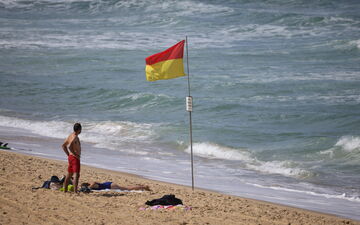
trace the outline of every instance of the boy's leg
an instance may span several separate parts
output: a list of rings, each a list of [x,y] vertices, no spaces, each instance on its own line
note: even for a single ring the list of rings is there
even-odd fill
[[[67,192],[67,187],[71,178],[73,175],[73,173],[68,172],[68,173],[65,180],[64,185],[64,192]]]
[[[80,174],[81,173],[75,173],[74,189],[74,190],[77,194],[78,189],[78,185]]]

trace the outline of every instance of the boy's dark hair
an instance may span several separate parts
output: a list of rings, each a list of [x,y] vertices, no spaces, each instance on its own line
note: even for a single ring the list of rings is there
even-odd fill
[[[75,123],[74,126],[74,128],[73,128],[75,132],[79,131],[83,128],[82,127],[80,123]]]

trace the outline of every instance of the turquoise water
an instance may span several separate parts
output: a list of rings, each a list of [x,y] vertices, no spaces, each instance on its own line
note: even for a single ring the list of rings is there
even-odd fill
[[[242,195],[237,185],[244,183],[268,190],[278,189],[292,193],[306,193],[315,196],[324,196],[328,199],[341,199],[358,207],[360,200],[360,115],[360,3],[356,1],[332,1],[328,0],[308,1],[293,0],[289,1],[159,1],[136,0],[128,1],[65,0],[45,1],[0,1],[0,126],[26,129],[33,133],[54,138],[65,138],[76,120],[84,125],[82,140],[109,151],[128,163],[121,168],[131,169],[135,160],[147,165],[148,172],[171,161],[185,166],[184,173],[189,173],[189,152],[188,115],[185,109],[185,97],[187,93],[187,81],[185,77],[166,81],[146,82],[144,70],[146,57],[169,47],[188,36],[191,91],[194,98],[193,127],[196,176],[210,182],[210,188],[225,190],[229,193]],[[156,178],[182,183],[174,169],[166,167],[168,173]],[[225,187],[216,187],[217,177],[223,177]],[[104,167],[110,163],[99,159],[95,164]],[[114,157],[113,165],[119,163]],[[354,210],[350,216],[358,215]]]

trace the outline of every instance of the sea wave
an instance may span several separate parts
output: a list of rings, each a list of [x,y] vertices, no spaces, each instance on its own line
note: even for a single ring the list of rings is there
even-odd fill
[[[313,176],[313,173],[307,170],[297,167],[298,165],[299,164],[289,160],[285,161],[275,161],[265,162],[257,160],[255,163],[249,164],[247,166],[248,168],[265,173],[277,174],[281,174],[281,175],[293,177],[304,178]]]
[[[259,160],[250,152],[246,149],[236,149],[218,145],[213,143],[195,143],[193,146],[193,153],[198,156],[211,159],[219,159],[235,161],[239,161],[244,164],[245,168],[253,170],[264,173],[273,174],[280,174],[285,176],[302,178],[312,176],[313,173],[302,168],[298,168],[299,164],[290,160],[282,161],[263,161]],[[184,150],[188,153],[191,153],[190,147]]]
[[[114,150],[126,149],[121,147],[126,146],[133,145],[140,142],[143,143],[150,143],[156,136],[153,128],[157,126],[155,124],[137,123],[126,121],[103,121],[93,122],[85,121],[81,123],[84,131],[81,135],[81,140],[95,144],[98,147],[105,147]],[[65,139],[72,131],[73,122],[55,121],[41,121],[29,120],[12,117],[0,116],[0,126],[4,126],[9,127],[25,129],[31,131],[32,133],[47,137],[58,138]],[[144,154],[144,152],[138,152],[133,149],[127,149],[134,153]]]
[[[247,161],[251,161],[252,159],[250,154],[244,149],[234,149],[227,147],[226,147],[211,143],[195,143],[193,146],[193,151],[196,155],[208,158],[217,159],[236,160]],[[184,151],[190,153],[190,148],[188,148]]]
[[[334,146],[326,150],[321,151],[319,152],[320,156],[326,157],[325,158],[325,159],[330,160],[341,161],[341,165],[346,165],[350,166],[352,165],[357,166],[360,162],[360,137],[356,136],[343,136],[339,138],[339,139],[335,144]]]
[[[360,49],[360,39],[358,40],[351,41],[348,43],[352,46],[354,46],[358,49]]]
[[[328,94],[330,95],[308,95],[298,96],[276,95],[258,95],[247,97],[238,97],[233,99],[229,98],[227,102],[210,109],[214,111],[216,110],[235,109],[241,106],[240,104],[242,103],[265,102],[263,103],[270,102],[287,102],[292,103],[296,102],[297,105],[308,104],[314,102],[321,102],[325,105],[339,105],[337,104],[349,105],[360,104],[360,96],[356,95],[338,95],[334,94],[334,95]],[[221,100],[220,98],[215,100]]]
[[[354,30],[357,26],[356,21],[350,18],[332,17],[322,17],[321,21],[327,21],[326,26],[314,24],[307,26],[307,20],[313,21],[314,19],[303,16],[295,16],[291,18],[285,13],[281,22],[275,22],[271,19],[266,23],[260,23],[256,21],[246,24],[241,24],[234,22],[224,24],[220,21],[213,24],[215,29],[210,32],[204,25],[201,32],[191,31],[200,24],[189,21],[184,21],[183,17],[195,16],[208,21],[207,15],[227,17],[239,16],[239,13],[244,13],[241,8],[233,7],[229,4],[210,2],[184,1],[168,1],[158,0],[154,1],[142,0],[121,1],[71,0],[57,0],[53,1],[47,0],[40,1],[36,0],[23,1],[19,0],[12,1],[8,0],[0,0],[0,10],[13,10],[17,12],[36,13],[37,17],[42,14],[51,14],[49,21],[55,22],[60,30],[66,27],[78,27],[77,31],[73,30],[69,33],[60,33],[53,32],[47,33],[48,26],[45,21],[35,20],[34,26],[41,28],[32,32],[27,29],[21,31],[19,39],[13,37],[1,40],[1,48],[11,48],[15,47],[28,48],[89,48],[122,49],[132,50],[137,49],[147,49],[155,43],[161,43],[160,47],[169,46],[186,33],[191,36],[190,44],[193,49],[215,47],[221,48],[232,47],[240,41],[249,41],[266,39],[283,38],[323,36],[333,32],[333,26],[342,25]],[[171,29],[165,37],[163,32],[141,32],[143,27],[155,26],[165,30]],[[32,26],[31,20],[25,20],[15,17],[15,24],[27,28]],[[118,26],[133,27],[139,28],[137,32],[131,31],[118,30]],[[90,26],[98,29],[94,31],[83,29]],[[142,19],[142,14],[149,15],[146,20]],[[68,16],[80,14],[85,12],[85,16]],[[14,24],[13,20],[6,23]],[[104,17],[103,12],[108,13]],[[92,15],[89,19],[87,14]],[[98,13],[99,16],[92,16]],[[176,25],[177,29],[172,29]],[[297,21],[295,25],[293,20]]]
[[[25,129],[30,131],[36,134],[48,137],[59,138],[64,138],[71,132],[71,128],[72,124],[70,123],[58,121],[36,121],[21,119],[13,117],[0,116],[0,126],[4,126],[9,127]]]
[[[341,194],[332,194],[318,193],[313,191],[299,190],[281,187],[275,186],[267,186],[256,184],[250,183],[246,183],[248,184],[257,187],[261,188],[268,189],[283,191],[297,193],[310,195],[320,197],[324,197],[328,199],[341,199],[350,201],[355,202],[359,202],[360,204],[360,197],[356,196],[347,196],[345,193]]]
[[[155,3],[154,5],[152,0],[152,4],[151,4],[147,7],[146,11],[155,12],[159,12],[159,10],[165,12],[178,14],[176,15],[181,16],[187,16],[197,14],[207,14],[211,13],[211,14],[223,12],[233,12],[232,8],[220,5],[215,5],[208,3],[199,2],[191,1],[178,1],[174,0],[168,1],[163,1],[161,0],[156,2]]]
[[[175,41],[184,37],[184,33],[191,36],[190,42],[193,49],[203,49],[211,47],[222,48],[228,48],[236,46],[241,41],[248,41],[269,39],[273,40],[277,38],[287,39],[299,37],[312,38],[318,36],[328,36],[334,33],[334,26],[341,27],[340,32],[350,31],[354,32],[358,31],[358,21],[350,17],[320,16],[312,16],[297,13],[291,14],[286,11],[276,10],[270,13],[280,21],[274,20],[271,16],[264,21],[262,13],[255,14],[256,20],[252,20],[248,23],[239,23],[235,21],[225,21],[227,17],[231,18],[249,14],[248,9],[240,7],[236,4],[210,1],[192,1],[136,0],[124,1],[118,0],[108,1],[86,0],[30,0],[26,1],[18,0],[0,0],[0,10],[8,10],[12,13],[27,13],[30,19],[25,19],[21,16],[14,16],[14,20],[10,20],[3,23],[27,28],[32,26],[40,28],[31,32],[22,29],[18,38],[11,37],[1,40],[0,44],[1,48],[55,48],[124,49],[129,50],[155,48],[154,43],[161,43],[155,47],[161,47],[171,46]],[[54,29],[46,24],[48,20],[52,23],[57,24],[57,31],[68,27],[77,27],[69,33],[47,33],[46,29]],[[169,30],[172,32],[148,32],[147,27],[156,27],[160,30]],[[35,14],[37,18],[44,14],[47,20],[32,20]],[[200,19],[200,23],[191,21],[188,17],[196,17]],[[208,16],[222,18],[214,21]],[[147,19],[143,19],[143,15],[147,15]],[[125,31],[118,27],[126,27]],[[95,29],[83,30],[88,27]],[[213,24],[208,28],[207,23]],[[198,33],[198,26],[202,27]]]
[[[342,149],[347,152],[359,151],[360,149],[360,137],[352,136],[342,136],[335,145],[341,147],[341,149]]]
[[[47,31],[38,32],[30,30],[30,31],[23,30],[21,36],[14,36],[10,38],[0,40],[0,47],[4,49],[13,49],[11,48],[28,49],[57,48],[64,49],[75,49],[79,48],[84,49],[117,49],[130,50],[146,48],[152,43],[148,38],[144,38],[144,32],[137,32],[105,31],[101,33],[86,31],[81,31],[69,33],[58,34],[54,34],[51,30]]]
[[[6,9],[13,9],[30,11],[29,10],[42,12],[53,9],[73,11],[89,13],[110,12],[120,10],[137,10],[141,9],[142,10],[150,15],[154,12],[158,12],[160,11],[167,13],[186,15],[214,13],[231,11],[231,8],[224,6],[192,1],[183,1],[169,0],[171,1],[157,0],[153,1],[147,0],[131,0],[127,1],[117,0],[108,1],[86,0],[30,0],[26,1],[18,0],[0,0],[0,6]]]
[[[107,97],[106,95],[102,96],[99,100],[101,102],[101,108],[112,111],[120,111],[120,109],[122,113],[128,112],[128,113],[141,111],[148,110],[157,111],[163,109],[178,109],[179,105],[177,102],[177,98],[169,96],[164,94],[144,93],[129,93],[131,94],[126,94],[122,96],[112,97]]]
[[[273,38],[278,37],[291,38],[295,36],[316,36],[320,33],[320,29],[316,32],[306,29],[292,29],[285,25],[261,24],[249,24],[241,26],[235,25],[226,27],[213,34],[215,36],[222,36],[226,37],[227,41],[225,42],[240,40],[249,40],[267,38]]]

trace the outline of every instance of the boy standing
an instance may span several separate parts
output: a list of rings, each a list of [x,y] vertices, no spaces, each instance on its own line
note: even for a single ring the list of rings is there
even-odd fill
[[[77,192],[78,183],[80,175],[80,166],[81,146],[80,141],[78,137],[78,136],[81,132],[82,128],[80,123],[75,123],[74,126],[74,132],[70,134],[63,144],[62,147],[64,151],[68,157],[68,173],[65,180],[64,185],[64,191],[67,192],[67,187],[72,176],[75,175],[74,187],[74,191]]]

